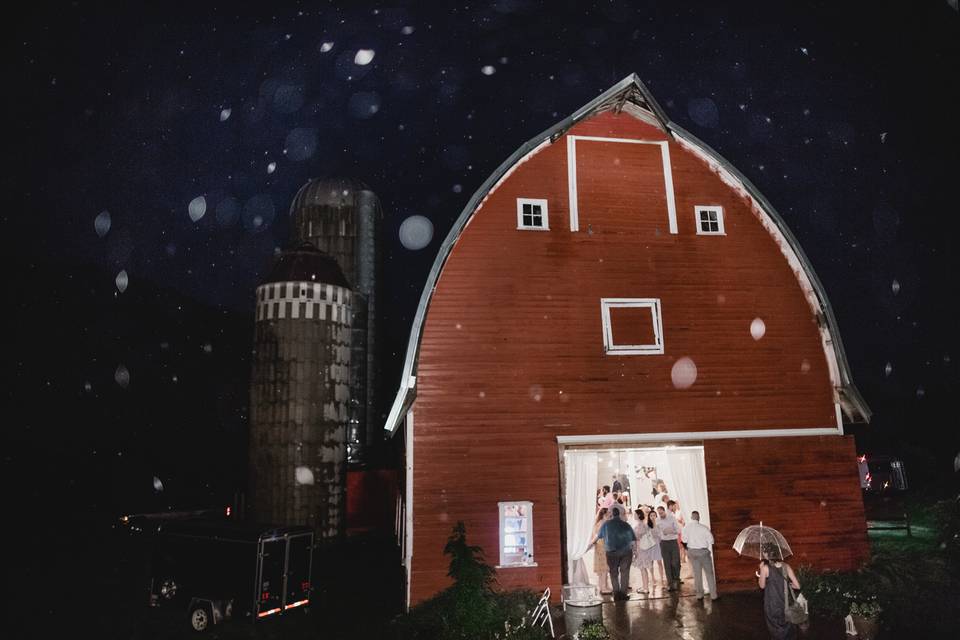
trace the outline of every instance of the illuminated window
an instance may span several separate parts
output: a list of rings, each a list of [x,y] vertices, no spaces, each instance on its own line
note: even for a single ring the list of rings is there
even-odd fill
[[[532,502],[499,502],[500,559],[499,567],[524,566],[535,566],[533,540]]]
[[[525,230],[549,230],[547,199],[533,199],[517,198],[517,228]]]
[[[697,235],[725,235],[723,219],[723,212],[722,207],[716,206],[696,206],[695,210],[697,221]]]

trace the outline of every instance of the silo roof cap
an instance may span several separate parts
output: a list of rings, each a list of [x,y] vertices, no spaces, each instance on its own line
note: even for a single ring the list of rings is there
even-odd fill
[[[333,258],[320,250],[310,243],[304,242],[296,247],[284,251],[278,256],[261,284],[302,281],[324,283],[349,288],[351,287],[339,266]]]

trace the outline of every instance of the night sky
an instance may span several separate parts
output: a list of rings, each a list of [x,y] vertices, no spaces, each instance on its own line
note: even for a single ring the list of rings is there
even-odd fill
[[[917,479],[948,471],[960,443],[950,402],[958,390],[956,318],[948,309],[958,290],[956,245],[960,23],[955,1],[745,3],[603,2],[503,2],[367,7],[354,3],[163,3],[163,9],[85,3],[29,4],[4,44],[6,126],[3,223],[13,285],[8,301],[4,470],[14,509],[44,506],[107,517],[130,511],[209,504],[229,499],[245,480],[246,394],[253,330],[253,288],[289,235],[288,206],[296,190],[311,177],[362,179],[380,196],[384,211],[384,392],[392,395],[421,289],[441,241],[474,190],[516,148],[635,71],[673,119],[717,150],[754,182],[780,212],[815,267],[834,308],[856,383],[876,415],[872,426],[851,428],[861,448],[909,454]],[[417,251],[400,244],[399,225],[411,215],[426,216],[435,227],[432,242]]]

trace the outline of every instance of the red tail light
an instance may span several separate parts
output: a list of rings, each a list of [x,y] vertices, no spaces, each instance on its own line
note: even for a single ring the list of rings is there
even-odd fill
[[[231,507],[229,506],[228,505],[225,509],[225,514],[228,518],[231,514]]]
[[[261,598],[262,601],[264,601],[268,600],[270,596],[269,592],[263,592]]]

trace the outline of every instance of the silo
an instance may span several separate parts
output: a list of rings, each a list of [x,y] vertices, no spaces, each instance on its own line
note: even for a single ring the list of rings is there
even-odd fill
[[[352,461],[363,461],[363,448],[382,439],[376,395],[377,372],[376,345],[376,327],[379,251],[379,232],[383,215],[378,197],[362,182],[343,179],[314,179],[305,184],[297,193],[291,205],[292,227],[296,242],[309,242],[335,259],[353,288],[353,319],[350,426],[348,430],[348,458]]]
[[[259,521],[283,524],[299,524],[314,527],[319,541],[335,538],[346,529],[346,430],[349,419],[352,322],[352,292],[337,262],[307,242],[281,254],[275,261],[267,277],[256,291],[255,338],[251,385],[250,448],[250,488],[252,517]]]

